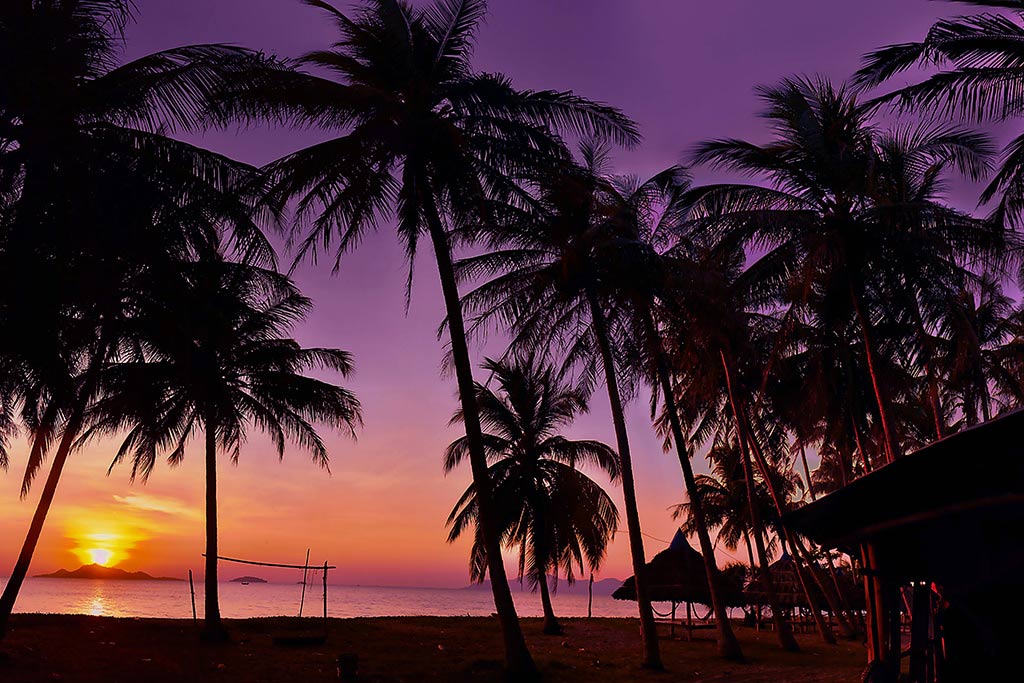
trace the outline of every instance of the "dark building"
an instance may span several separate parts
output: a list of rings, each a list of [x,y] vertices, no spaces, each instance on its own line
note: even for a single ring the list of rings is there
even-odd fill
[[[827,547],[840,549],[860,560],[867,604],[866,627],[871,680],[896,681],[901,668],[913,683],[1024,680],[1024,419],[1024,411],[1017,411],[944,439],[866,475],[843,488],[785,516],[786,525]],[[901,635],[901,610],[911,618],[909,637]]]

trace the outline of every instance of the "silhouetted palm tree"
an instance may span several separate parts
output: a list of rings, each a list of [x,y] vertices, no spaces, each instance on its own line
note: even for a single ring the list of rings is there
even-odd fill
[[[946,308],[937,325],[938,364],[945,378],[945,387],[966,426],[975,426],[981,420],[985,421],[1017,402],[1024,388],[1010,363],[1006,363],[1006,345],[1012,337],[1016,321],[1012,300],[1004,294],[998,281],[991,277],[984,277],[975,291],[965,289],[957,296],[946,301]]]
[[[645,562],[629,439],[623,409],[635,386],[638,372],[628,361],[627,352],[633,321],[620,296],[623,273],[619,259],[623,243],[635,239],[634,226],[616,219],[615,201],[607,201],[608,183],[603,171],[604,155],[602,146],[588,143],[581,147],[582,162],[554,166],[532,176],[531,191],[535,194],[524,207],[496,206],[500,227],[491,232],[489,253],[461,260],[457,267],[460,277],[472,281],[487,279],[463,297],[463,304],[474,317],[474,329],[500,322],[513,332],[510,347],[513,351],[564,356],[562,372],[576,372],[581,390],[588,394],[602,375],[607,390],[621,465],[626,518],[643,642],[643,666],[655,669],[662,668],[655,623],[643,570]]]
[[[617,111],[565,92],[517,90],[504,75],[476,73],[471,62],[476,30],[486,11],[484,0],[443,0],[418,9],[400,0],[361,2],[354,11],[346,13],[320,0],[306,2],[323,10],[338,28],[338,41],[328,49],[308,53],[298,64],[316,69],[324,76],[296,73],[253,89],[240,81],[239,91],[224,99],[219,114],[227,122],[238,118],[275,119],[316,126],[337,133],[336,137],[289,155],[267,167],[270,200],[281,205],[296,199],[298,232],[304,230],[299,255],[316,259],[320,250],[336,249],[336,262],[384,217],[394,216],[411,265],[422,235],[431,240],[445,302],[451,351],[470,449],[470,461],[481,504],[481,518],[495,603],[505,641],[506,666],[514,675],[531,676],[536,671],[521,633],[501,559],[497,529],[490,506],[485,453],[475,401],[472,367],[451,257],[460,237],[472,237],[457,229],[479,222],[486,197],[516,198],[520,191],[508,178],[563,154],[561,143],[550,132],[549,126],[563,126],[578,132],[600,132],[628,145],[638,139],[634,125]]]
[[[986,7],[997,11],[940,20],[933,25],[923,41],[889,46],[868,54],[854,81],[863,88],[877,86],[915,66],[936,72],[921,82],[905,87],[879,98],[907,111],[955,114],[974,120],[1002,120],[1020,117],[1024,111],[1024,89],[1020,86],[1024,70],[1021,59],[1021,42],[1024,38],[1024,6],[1017,0],[953,0],[961,3]],[[992,217],[1019,226],[1024,206],[1024,134],[1010,141],[1003,150],[1002,167],[982,193],[982,203],[1000,197]]]
[[[205,443],[206,509],[205,638],[216,640],[225,638],[218,602],[217,451],[226,452],[235,463],[248,431],[254,427],[268,436],[282,459],[288,442],[308,451],[319,465],[327,469],[330,455],[315,426],[323,423],[352,433],[361,422],[359,403],[351,392],[334,384],[306,376],[308,370],[329,369],[347,377],[353,370],[349,353],[335,349],[302,347],[287,336],[313,306],[286,277],[253,266],[219,261],[202,261],[189,267],[184,288],[153,302],[134,323],[141,344],[120,354],[101,374],[100,384],[104,397],[94,404],[88,417],[92,425],[87,435],[127,432],[111,466],[130,456],[133,476],[148,479],[158,457],[165,454],[172,467],[183,459],[187,442],[201,433]]]
[[[577,569],[583,573],[585,562],[591,572],[598,570],[618,523],[618,511],[607,493],[578,468],[590,465],[603,471],[615,482],[621,474],[618,457],[610,447],[597,441],[567,439],[558,433],[587,408],[583,395],[562,385],[551,366],[539,366],[531,360],[500,361],[488,360],[482,367],[497,380],[497,392],[478,383],[477,398],[484,434],[493,497],[501,522],[502,545],[519,548],[519,575],[526,578],[532,589],[540,591],[544,616],[544,634],[562,633],[551,604],[547,582],[549,573],[557,578],[560,572],[571,585]],[[479,510],[475,487],[472,483],[457,503],[448,520],[450,542],[454,541],[472,525],[476,531],[470,562],[472,580],[483,582],[487,570],[486,552],[479,530]],[[468,455],[467,437],[460,437],[446,449],[444,464],[446,474],[462,463]],[[462,422],[463,414],[458,410],[452,422]]]
[[[860,102],[851,92],[822,81],[787,79],[777,86],[760,88],[776,138],[765,146],[728,138],[701,144],[695,157],[699,162],[762,178],[772,187],[743,184],[714,185],[692,191],[697,214],[708,218],[694,223],[701,230],[709,228],[724,239],[762,245],[768,249],[752,268],[779,300],[799,304],[813,292],[838,320],[854,320],[860,335],[879,417],[887,461],[901,454],[900,438],[893,416],[893,389],[883,381],[883,339],[879,339],[878,323],[906,310],[902,301],[894,299],[896,281],[916,292],[923,275],[958,270],[970,259],[997,259],[1005,243],[999,229],[972,219],[937,202],[938,181],[950,167],[976,179],[986,171],[992,148],[986,136],[945,126],[910,128],[882,136],[870,123],[871,107]]]
[[[692,467],[690,445],[684,431],[673,391],[668,353],[664,347],[665,337],[659,327],[659,310],[675,305],[687,283],[675,273],[677,261],[658,252],[670,237],[670,232],[681,218],[677,209],[678,199],[689,184],[689,176],[680,166],[672,166],[645,180],[631,176],[610,176],[605,179],[602,195],[604,221],[618,223],[615,260],[618,273],[614,295],[634,320],[626,341],[635,348],[635,358],[628,361],[643,369],[652,388],[652,411],[656,412],[659,401],[664,403],[665,446],[675,450],[682,472],[685,487],[693,509],[693,529],[698,537],[707,577],[717,633],[719,655],[728,659],[743,660],[742,651],[734,635],[722,595],[720,576],[709,532],[703,522],[701,492],[696,486]]]
[[[751,527],[746,483],[744,477],[739,446],[734,438],[714,443],[707,456],[711,469],[710,474],[695,476],[696,486],[701,493],[707,526],[716,532],[716,538],[727,550],[736,551],[741,541],[746,545],[751,571],[756,572],[757,564],[753,555],[753,547],[750,541]],[[696,526],[691,503],[687,501],[671,508],[673,519],[682,519],[681,529],[687,534],[696,533]],[[757,502],[762,518],[770,518],[772,513],[771,503],[761,482],[755,482]],[[777,538],[769,538],[766,548],[771,555],[777,554],[778,546]]]
[[[685,298],[680,298],[675,309],[666,309],[663,324],[668,339],[666,347],[673,350],[672,362],[676,383],[674,389],[681,410],[698,443],[735,442],[739,449],[740,480],[746,489],[747,513],[758,567],[775,623],[780,646],[788,650],[798,650],[798,645],[778,605],[766,542],[768,521],[757,504],[756,485],[752,461],[755,452],[762,456],[767,449],[774,460],[780,459],[785,451],[785,433],[768,412],[769,405],[764,399],[753,405],[755,397],[760,394],[766,358],[779,335],[779,321],[772,316],[755,310],[756,277],[742,271],[745,258],[744,251],[734,245],[722,244],[715,247],[681,241],[673,250],[680,276],[686,276]]]
[[[251,218],[248,205],[232,192],[248,177],[248,167],[164,136],[168,129],[197,126],[209,97],[256,57],[244,50],[218,46],[191,46],[157,53],[118,67],[124,25],[131,20],[131,4],[123,0],[21,0],[0,6],[0,191],[6,204],[0,212],[0,277],[5,291],[16,285],[25,295],[0,300],[0,319],[5,328],[25,331],[0,341],[0,356],[26,378],[17,401],[32,443],[22,491],[26,493],[43,460],[54,450],[51,467],[24,544],[0,601],[1,636],[28,568],[65,463],[82,428],[86,408],[96,396],[97,375],[110,352],[123,342],[120,327],[140,293],[174,277],[177,262],[209,247],[212,238],[226,225],[234,229],[240,249],[271,259],[271,253]]]

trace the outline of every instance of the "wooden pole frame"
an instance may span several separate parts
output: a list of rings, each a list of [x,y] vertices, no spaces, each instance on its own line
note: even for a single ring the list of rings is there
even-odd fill
[[[304,596],[306,591],[307,575],[309,559],[310,550],[308,547],[305,560],[305,567],[303,568],[302,589],[300,599],[300,604],[298,616],[301,618],[304,604]]]
[[[247,560],[222,556],[218,556],[216,560],[248,565],[280,568],[299,569],[305,570],[312,569],[319,569],[323,571],[323,614],[324,632],[326,638],[328,623],[328,570],[337,568],[336,566],[330,565],[325,561],[322,566],[310,566],[307,559],[306,564],[298,565],[279,563],[273,563]],[[206,557],[205,553],[201,556]]]
[[[196,607],[194,586],[193,577],[193,572],[190,568],[188,571],[189,588],[190,586],[191,603],[193,618],[193,622],[196,623],[197,621],[197,611]]]

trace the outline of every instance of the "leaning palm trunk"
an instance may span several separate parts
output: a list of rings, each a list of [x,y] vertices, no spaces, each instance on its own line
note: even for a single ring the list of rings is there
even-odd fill
[[[851,639],[856,636],[856,631],[849,622],[837,596],[823,578],[819,570],[814,564],[806,547],[800,538],[786,529],[784,533],[792,549],[798,576],[805,598],[815,620],[823,640],[828,644],[835,644],[834,636],[816,606],[805,573],[809,573],[828,603],[830,609],[836,617],[840,629],[845,637]],[[780,520],[789,508],[778,492],[766,460],[756,439],[751,436],[750,446]],[[748,433],[752,432],[745,413],[744,420]]]
[[[47,515],[50,508],[64,467],[72,446],[81,428],[84,404],[81,400],[66,427],[57,451],[53,459],[50,470],[31,522],[30,527],[17,561],[0,599],[0,639],[5,635],[10,617],[18,595],[25,579]]]
[[[474,487],[476,488],[480,522],[492,592],[504,642],[506,671],[520,680],[538,676],[537,670],[526,644],[518,618],[505,571],[496,525],[483,440],[461,305],[451,257],[449,242],[434,204],[426,200],[430,231],[445,303],[450,337],[452,358],[456,374],[460,401],[463,413]]]
[[[916,297],[912,297],[911,309],[914,315],[915,331],[918,337],[923,357],[923,366],[926,376],[929,406],[932,414],[936,435],[936,439],[941,440],[944,436],[944,432],[941,402],[938,390],[938,384],[933,367],[934,363],[934,347],[925,327],[919,303]]]
[[[809,470],[804,443],[801,441],[799,444],[799,450],[807,488],[812,501],[816,500],[816,496]],[[841,471],[845,470],[845,463],[841,463]]]
[[[542,575],[539,580],[539,587],[541,598],[543,613],[543,633],[549,635],[560,635],[563,631],[554,613],[549,590],[547,584],[547,577]]]
[[[710,597],[716,622],[718,650],[720,657],[738,661],[743,660],[742,650],[733,632],[721,591],[720,576],[704,513],[702,496],[696,484],[689,453],[687,452],[685,439],[663,352],[655,336],[653,323],[648,317],[645,322],[652,349],[655,353],[658,379],[664,399],[676,452],[679,460],[690,505],[691,514],[696,528],[707,577]]]
[[[851,284],[850,289],[851,299],[861,332],[864,345],[869,374],[878,409],[882,429],[887,462],[893,462],[898,456],[898,448],[894,430],[888,408],[888,402],[881,385],[877,367],[876,351],[870,327],[859,298]]]
[[[80,388],[53,460],[25,540],[14,568],[0,598],[0,640],[5,636],[15,602],[26,577],[48,513],[53,501],[64,466],[83,425],[85,412],[96,385],[97,377],[107,351],[107,345],[101,342],[86,371],[85,380]]]
[[[760,577],[772,616],[780,646],[787,651],[799,651],[799,646],[796,641],[790,625],[783,616],[776,593],[762,534],[762,525],[757,508],[753,478],[753,471],[746,432],[733,390],[730,367],[724,352],[720,352],[721,361],[724,369],[729,401],[733,414],[740,443],[742,462],[750,516],[751,530],[754,540],[760,572]]]
[[[218,546],[217,483],[217,464],[216,421],[207,416],[205,425],[206,527],[206,537],[204,619],[203,639],[214,642],[227,640],[227,632],[222,623],[219,605],[218,564],[219,551]]]
[[[663,670],[653,610],[650,600],[645,572],[645,557],[638,510],[631,456],[623,409],[606,322],[596,296],[591,290],[587,295],[592,317],[594,333],[600,350],[622,472],[622,484],[632,565],[633,569],[640,622],[643,652],[643,667],[656,670]]]

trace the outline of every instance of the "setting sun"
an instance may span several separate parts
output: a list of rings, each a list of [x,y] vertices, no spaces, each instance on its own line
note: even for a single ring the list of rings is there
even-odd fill
[[[114,566],[127,559],[130,555],[129,550],[133,548],[138,539],[138,535],[115,526],[109,522],[103,522],[103,531],[86,530],[90,521],[95,524],[99,520],[82,520],[78,523],[85,529],[69,529],[68,538],[74,544],[69,550],[84,564],[95,564],[103,566]],[[95,529],[96,525],[90,528]]]
[[[107,549],[100,549],[94,548],[86,550],[86,551],[92,563],[105,566],[109,563],[113,555],[112,551]]]

